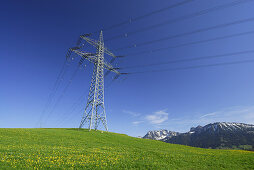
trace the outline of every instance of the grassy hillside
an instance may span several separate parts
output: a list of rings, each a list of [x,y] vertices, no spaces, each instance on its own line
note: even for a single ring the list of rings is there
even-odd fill
[[[68,169],[101,168],[124,169],[128,169],[132,168],[137,169],[254,169],[254,152],[235,150],[218,150],[204,149],[165,143],[160,141],[156,141],[145,139],[141,139],[130,137],[126,135],[96,131],[89,132],[85,130],[78,131],[77,129],[0,129],[0,169],[18,168],[19,169],[40,168],[45,169],[49,168]]]

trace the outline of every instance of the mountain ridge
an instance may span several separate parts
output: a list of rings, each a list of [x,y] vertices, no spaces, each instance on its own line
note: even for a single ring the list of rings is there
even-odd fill
[[[146,139],[161,140],[165,139],[165,138],[179,135],[179,132],[169,131],[165,129],[160,130],[148,131],[148,133],[142,138]]]
[[[197,147],[206,148],[224,148],[239,149],[254,150],[254,125],[250,124],[243,123],[229,122],[214,122],[216,123],[211,123],[204,126],[191,127],[189,132],[184,133],[174,132],[175,135],[169,135],[159,136],[160,133],[157,131],[149,131],[143,138],[156,140],[160,140],[167,143],[179,144]],[[156,132],[157,136],[155,137],[147,135],[152,133],[152,132]],[[163,130],[167,132],[171,132],[173,131]]]

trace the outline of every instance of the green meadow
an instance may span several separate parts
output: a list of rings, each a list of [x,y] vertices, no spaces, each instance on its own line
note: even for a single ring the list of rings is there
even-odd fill
[[[0,169],[88,169],[254,169],[254,152],[238,150],[222,150],[204,149],[167,143],[145,139],[130,137],[126,135],[107,132],[82,130],[72,129],[0,129]]]

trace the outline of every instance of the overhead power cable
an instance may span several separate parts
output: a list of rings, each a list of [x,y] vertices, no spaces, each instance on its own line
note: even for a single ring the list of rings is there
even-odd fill
[[[62,81],[65,74],[67,70],[68,65],[69,67],[68,58],[66,58],[61,69],[53,86],[49,95],[46,103],[41,113],[37,124],[36,125],[39,123],[41,123],[41,119],[42,120],[44,115],[46,111],[50,105],[60,85],[61,81]]]
[[[39,122],[40,124],[46,111],[50,105],[60,85],[60,83],[63,79],[64,74],[65,76],[66,70],[66,66],[69,66],[69,63],[71,59],[70,60],[72,52],[70,49],[69,49],[66,55],[66,59],[62,68],[53,87],[46,104],[45,108],[43,110],[39,119]],[[77,41],[76,46],[80,48],[84,46],[86,42],[80,46],[80,45],[82,41],[81,37],[79,37]],[[82,59],[84,58],[81,58],[80,62],[79,60],[79,65],[80,67],[83,63],[83,60]]]
[[[181,37],[198,33],[212,30],[221,28],[228,27],[233,25],[246,23],[248,22],[252,22],[254,21],[254,17],[252,18],[251,18],[240,20],[235,21],[223,24],[221,24],[205,28],[199,29],[192,31],[179,34],[173,35],[172,35],[158,39],[149,41],[147,41],[140,43],[134,44],[127,46],[116,49],[115,51],[122,50],[124,49],[138,47],[151,44],[156,43],[167,40]]]
[[[193,18],[197,16],[199,16],[212,12],[220,10],[231,7],[239,5],[244,3],[253,2],[253,0],[238,0],[233,2],[221,5],[216,6],[208,9],[203,10],[190,14],[179,17],[162,22],[158,24],[151,25],[140,29],[138,29],[134,31],[129,32],[118,35],[115,36],[105,40],[106,41],[122,38],[126,38],[137,33],[143,32],[148,30],[163,26],[169,24],[175,23],[181,21],[182,21]]]
[[[87,96],[84,95],[88,92],[86,92],[82,94],[73,104],[71,108],[71,111],[67,112],[69,113],[64,115],[66,116],[64,117],[57,122],[56,123],[56,127],[58,127],[72,116],[74,112],[77,108],[82,101],[83,103],[83,99]]]
[[[124,25],[131,24],[133,22],[135,22],[151,16],[165,11],[173,8],[178,7],[180,6],[194,1],[195,0],[184,0],[184,1],[176,3],[176,4],[171,5],[164,8],[159,9],[145,14],[137,17],[130,18],[130,19],[117,24],[112,25],[108,27],[101,29],[104,31],[106,31],[117,28],[118,27],[120,27]],[[98,33],[102,30],[97,30],[99,31],[95,31],[94,33]]]
[[[181,43],[183,44],[174,45],[166,47],[159,48],[151,50],[141,51],[136,53],[132,53],[124,55],[125,56],[132,56],[139,55],[143,54],[152,53],[165,50],[175,48],[186,46],[192,45],[199,44],[207,42],[215,41],[220,40],[236,37],[252,34],[254,33],[254,31],[247,31],[249,32],[244,32],[240,33],[232,34],[224,36],[218,37],[213,38],[204,40],[188,42],[189,43]]]
[[[240,61],[228,62],[218,63],[203,65],[190,66],[186,67],[181,67],[173,68],[165,69],[151,70],[136,72],[131,72],[127,74],[137,74],[156,72],[162,72],[171,71],[184,70],[195,69],[200,68],[213,67],[217,66],[234,65],[239,64],[250,63],[254,63],[254,59],[250,60],[244,60]]]
[[[229,53],[214,55],[213,55],[202,57],[189,58],[185,59],[174,60],[163,62],[155,63],[151,64],[139,65],[129,66],[121,68],[122,69],[136,68],[147,67],[163,65],[167,65],[169,64],[183,62],[194,61],[208,59],[219,58],[223,57],[239,55],[246,54],[254,53],[254,50],[248,50],[246,51],[241,51],[237,52]]]
[[[54,111],[56,107],[62,99],[69,87],[73,81],[73,80],[75,77],[79,69],[79,64],[78,66],[72,75],[70,79],[63,90],[61,94],[58,98],[56,102],[51,110],[48,114],[45,120],[45,124],[46,122],[50,116]]]

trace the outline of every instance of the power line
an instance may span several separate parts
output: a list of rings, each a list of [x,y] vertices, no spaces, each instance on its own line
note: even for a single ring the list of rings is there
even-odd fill
[[[134,21],[137,21],[145,18],[158,13],[168,10],[173,8],[178,7],[187,3],[193,2],[195,0],[186,0],[181,2],[180,2],[169,6],[161,9],[157,10],[151,12],[138,17],[132,19],[132,23]]]
[[[46,111],[50,105],[59,87],[61,82],[63,79],[64,75],[65,75],[67,70],[67,66],[69,66],[70,62],[70,58],[72,53],[73,52],[69,49],[66,55],[66,58],[59,74],[58,75],[53,87],[48,98],[45,106],[39,118],[38,122],[41,123],[42,120],[44,116]],[[76,44],[78,46],[79,46],[82,40],[79,36],[79,38]],[[84,61],[80,61],[79,65],[81,65],[83,62]],[[82,44],[82,48],[84,45],[86,44]]]
[[[142,28],[134,31],[128,32],[123,34],[117,35],[106,40],[104,41],[107,41],[121,38],[125,38],[140,32],[142,32],[159,27],[169,24],[175,23],[181,21],[182,21],[199,16],[206,14],[210,12],[212,12],[220,10],[231,7],[236,6],[241,4],[246,3],[253,1],[254,0],[238,0],[231,3],[221,5],[217,6],[207,9],[203,10],[190,14],[179,17],[162,22],[158,24],[151,25],[147,27]]]
[[[53,88],[52,88],[47,100],[47,101],[40,115],[38,122],[40,123],[40,122],[43,118],[44,115],[46,111],[50,105],[52,101],[52,100],[56,93],[60,85],[61,80],[62,81],[65,74],[67,70],[68,65],[69,66],[68,60],[67,56],[66,58],[61,69],[53,86]]]
[[[136,44],[135,44],[128,46],[122,47],[115,50],[116,51],[125,49],[130,48],[138,47],[150,44],[156,43],[167,40],[177,38],[184,36],[190,35],[194,34],[211,30],[221,28],[228,27],[233,25],[246,23],[249,22],[253,22],[254,20],[254,18],[249,18],[247,19],[239,20],[223,24],[221,24],[205,28],[199,29],[193,31],[187,32],[180,34],[172,35],[158,39],[144,42]]]
[[[75,114],[74,110],[78,109],[76,108],[78,107],[76,107],[69,116],[70,117],[66,117],[65,120],[64,120],[56,125],[56,127],[59,127],[60,126],[68,120],[69,121],[73,120],[73,119],[75,116],[74,112]],[[83,112],[84,110],[83,106],[79,111],[79,112]],[[67,118],[68,118],[68,119],[67,120]]]
[[[254,50],[246,50],[248,51],[243,51],[231,53],[220,54],[216,55],[207,56],[203,57],[199,57],[183,59],[169,61],[156,63],[143,65],[139,65],[129,66],[121,68],[119,69],[122,69],[137,68],[144,67],[157,66],[161,65],[165,65],[175,63],[183,62],[194,61],[208,59],[224,57],[238,55],[245,54],[254,53]]]
[[[152,53],[165,50],[175,48],[186,46],[197,44],[208,42],[219,40],[231,38],[236,37],[252,34],[254,33],[254,31],[248,31],[246,32],[245,32],[234,34],[218,37],[204,40],[188,42],[189,43],[184,43],[173,46],[164,47],[151,50],[142,51],[135,53],[126,54],[125,56],[133,56],[143,54]]]
[[[56,107],[62,99],[65,94],[67,90],[71,84],[77,73],[79,69],[79,64],[78,66],[72,75],[70,79],[63,90],[61,94],[58,98],[56,102],[51,110],[48,114],[45,120],[45,122],[47,121],[50,116],[50,114],[51,116]]]
[[[176,3],[176,4],[171,5],[164,8],[159,9],[145,14],[137,17],[130,18],[130,19],[117,24],[112,25],[108,27],[102,29],[103,31],[107,31],[115,28],[120,27],[124,25],[131,24],[133,22],[135,22],[141,20],[145,18],[159,13],[173,8],[178,7],[180,6],[194,1],[195,0],[184,0],[184,1]],[[97,30],[99,31],[95,31],[94,33],[98,33],[102,30]]]
[[[182,70],[195,69],[200,68],[220,66],[229,65],[233,65],[247,63],[253,63],[254,61],[254,59],[250,60],[245,60],[232,62],[216,63],[214,64],[200,65],[185,67],[172,68],[166,69],[150,70],[146,71],[134,72],[127,73],[130,74],[139,74],[153,72],[158,72],[173,71]]]
[[[66,121],[71,115],[72,117],[72,115],[77,108],[77,107],[83,100],[85,96],[85,95],[87,92],[83,93],[76,101],[76,103],[75,101],[71,108],[71,111],[67,113],[69,114],[65,114],[65,117],[56,123],[56,127],[60,126],[60,125]]]

